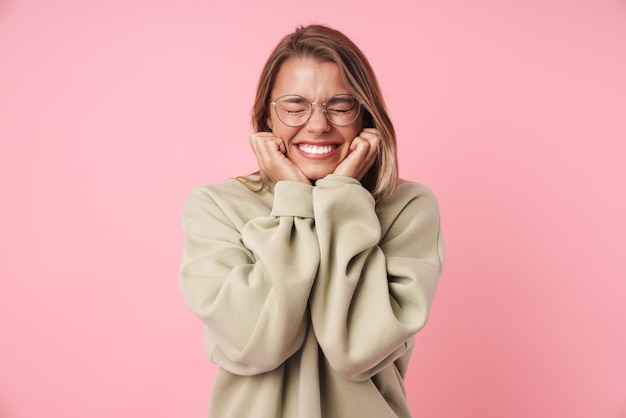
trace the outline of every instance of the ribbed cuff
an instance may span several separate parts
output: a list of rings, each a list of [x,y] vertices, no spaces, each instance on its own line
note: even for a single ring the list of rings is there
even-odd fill
[[[322,179],[316,181],[316,187],[337,187],[347,185],[361,185],[360,181],[356,179],[351,177],[333,174],[329,174]]]
[[[305,218],[314,218],[313,205],[313,195],[312,197],[313,186],[311,185],[293,181],[280,181],[274,185],[274,198],[273,207],[271,212],[271,216],[287,216]]]

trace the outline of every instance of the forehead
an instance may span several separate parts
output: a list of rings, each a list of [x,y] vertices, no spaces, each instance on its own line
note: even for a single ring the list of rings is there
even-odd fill
[[[350,92],[343,81],[338,65],[332,62],[322,62],[309,58],[304,58],[298,57],[289,59],[282,64],[277,74],[272,92],[274,98],[282,95],[291,94],[298,94],[312,101],[319,100],[323,100],[334,95]]]

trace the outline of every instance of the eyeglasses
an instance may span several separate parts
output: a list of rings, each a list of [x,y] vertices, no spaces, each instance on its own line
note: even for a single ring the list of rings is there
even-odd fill
[[[329,122],[334,125],[339,126],[346,126],[351,124],[356,121],[360,113],[361,108],[361,104],[355,97],[350,94],[340,94],[327,99],[325,103],[311,102],[302,96],[296,95],[288,95],[282,96],[271,102],[275,109],[279,120],[285,124],[292,127],[298,127],[304,125],[309,120],[313,113],[313,106],[320,103],[323,107],[323,112]]]

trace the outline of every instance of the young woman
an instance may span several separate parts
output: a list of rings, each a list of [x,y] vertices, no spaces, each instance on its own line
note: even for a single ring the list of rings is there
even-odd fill
[[[358,418],[411,417],[403,384],[416,334],[425,324],[443,267],[444,253],[437,200],[425,186],[398,178],[395,134],[372,69],[359,48],[343,34],[326,26],[310,25],[286,36],[271,54],[260,76],[252,118],[255,132],[250,135],[250,143],[259,165],[258,172],[221,184],[198,187],[189,195],[184,216],[185,245],[180,274],[182,293],[194,313],[204,322],[207,356],[220,367],[211,393],[210,417],[321,417]]]

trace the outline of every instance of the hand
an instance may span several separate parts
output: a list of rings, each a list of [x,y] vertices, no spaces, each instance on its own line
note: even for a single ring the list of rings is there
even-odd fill
[[[378,130],[374,128],[364,128],[356,138],[350,143],[350,152],[346,157],[337,167],[334,171],[334,174],[346,176],[361,180],[376,161],[379,150],[379,145],[381,141],[381,136]]]
[[[258,162],[259,169],[269,177],[272,181],[277,182],[283,180],[299,181],[307,184],[311,184],[310,180],[307,178],[297,165],[292,162],[286,155],[286,149],[283,140],[274,136],[272,132],[255,132],[250,135],[250,144]]]

